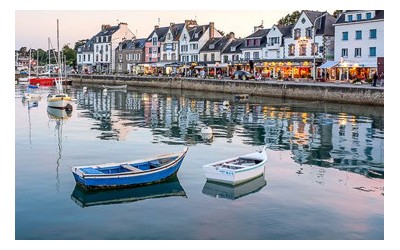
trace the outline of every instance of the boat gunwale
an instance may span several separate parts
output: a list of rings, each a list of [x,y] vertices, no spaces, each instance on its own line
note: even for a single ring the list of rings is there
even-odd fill
[[[144,170],[138,172],[134,172],[130,171],[121,173],[96,174],[91,174],[83,173],[80,169],[84,167],[90,167],[89,165],[81,166],[71,167],[72,172],[85,179],[94,179],[113,178],[117,177],[118,178],[122,178],[136,176],[145,175],[149,173],[155,173],[166,169],[174,165],[182,159],[186,154],[188,150],[187,146],[183,151],[175,153],[166,154],[155,157],[142,159],[143,160],[138,160],[129,162],[113,163],[105,163],[97,166],[103,167],[107,167],[107,164],[116,164],[116,166],[121,165],[128,164],[128,165],[136,163],[147,162],[158,159],[177,155],[177,158],[172,161],[154,169]]]

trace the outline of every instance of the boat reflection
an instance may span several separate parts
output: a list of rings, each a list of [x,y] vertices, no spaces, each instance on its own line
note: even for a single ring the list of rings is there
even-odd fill
[[[70,118],[72,114],[72,110],[60,109],[49,107],[47,107],[47,112],[50,119],[55,120],[65,120]]]
[[[174,196],[180,196],[186,198],[186,194],[176,175],[167,180],[156,184],[136,187],[119,189],[103,190],[89,190],[84,188],[79,185],[76,185],[71,196],[71,198],[75,203],[81,207],[86,207],[100,205],[108,205],[113,204],[133,202],[147,199],[171,197]]]
[[[202,193],[216,198],[221,198],[233,200],[240,198],[246,195],[260,191],[267,183],[263,174],[255,179],[238,185],[231,185],[209,181],[206,182],[203,188]]]

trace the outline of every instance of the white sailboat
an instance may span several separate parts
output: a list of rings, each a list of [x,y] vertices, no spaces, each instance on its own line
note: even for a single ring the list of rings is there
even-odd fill
[[[41,95],[39,91],[39,87],[37,86],[28,84],[27,87],[27,91],[28,92],[24,93],[24,99],[29,100],[39,100],[41,99]],[[31,66],[31,62],[32,58],[31,54],[31,50],[30,48],[29,61],[29,65],[28,78],[28,82],[31,77],[31,71],[30,73]]]
[[[67,94],[63,92],[63,88],[62,83],[63,79],[60,54],[59,45],[59,21],[57,18],[57,41],[58,59],[57,63],[59,68],[58,73],[58,80],[57,78],[55,82],[56,84],[56,93],[54,94],[49,94],[47,98],[48,103],[48,107],[53,108],[61,109],[72,110],[72,101],[71,97]]]

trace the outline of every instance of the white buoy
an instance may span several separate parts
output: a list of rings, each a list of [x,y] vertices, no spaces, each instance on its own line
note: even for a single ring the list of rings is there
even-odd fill
[[[85,85],[83,88],[84,93],[85,92],[87,91],[87,87]]]
[[[223,106],[229,106],[229,104],[230,106],[229,101],[225,101],[227,100],[223,101]]]
[[[213,132],[211,127],[207,126],[203,127],[202,126],[201,133],[204,134],[212,134]]]

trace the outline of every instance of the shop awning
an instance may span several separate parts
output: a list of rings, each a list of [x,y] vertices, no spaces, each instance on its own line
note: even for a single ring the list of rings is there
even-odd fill
[[[334,67],[340,63],[337,61],[328,61],[326,62],[317,68],[325,69],[326,68],[330,68]]]

